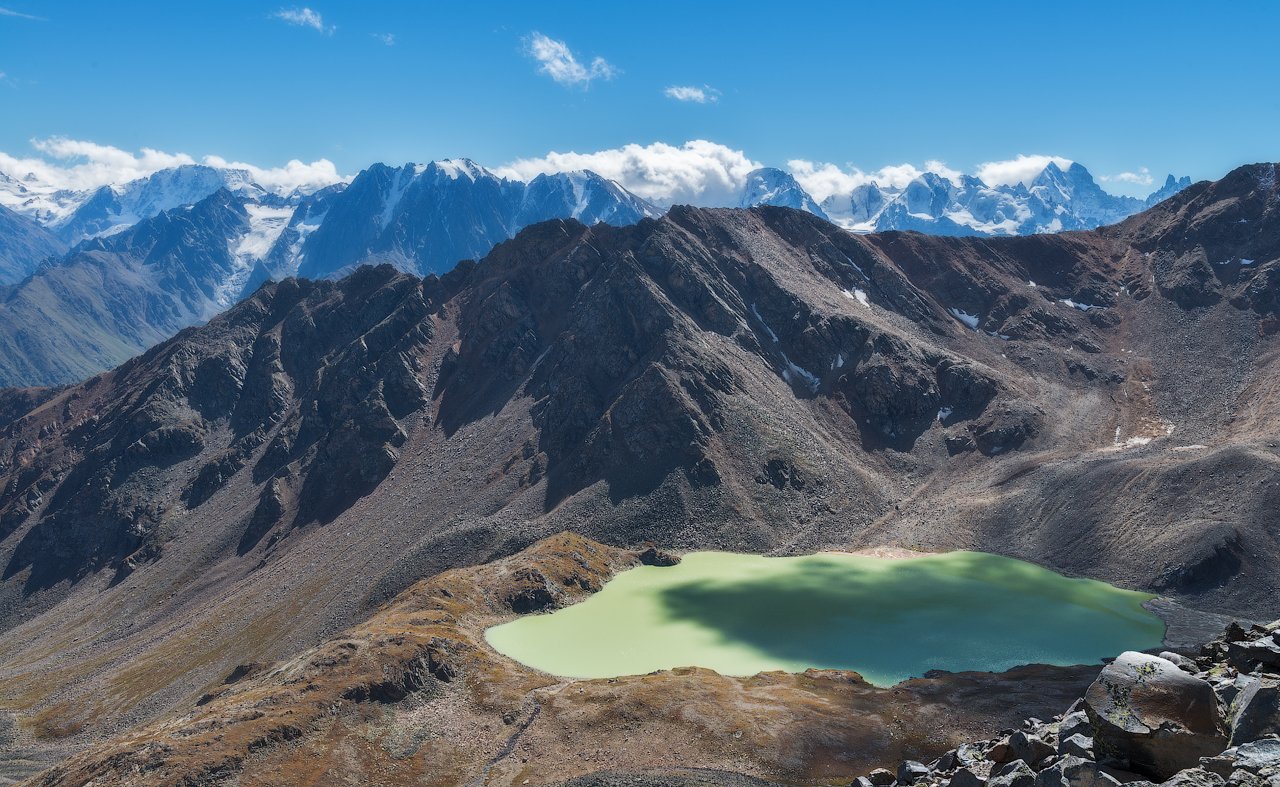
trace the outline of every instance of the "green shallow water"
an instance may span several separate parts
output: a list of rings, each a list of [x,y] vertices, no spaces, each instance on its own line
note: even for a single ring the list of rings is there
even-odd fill
[[[801,671],[810,668],[855,670],[874,685],[890,685],[933,669],[952,671],[1000,671],[1023,664],[1090,664],[1128,649],[1144,650],[1162,644],[1164,623],[1140,605],[1153,597],[1092,580],[1069,578],[1029,563],[985,553],[957,552],[900,560],[832,553],[795,557],[767,557],[719,552],[696,552],[674,567],[638,567],[619,574],[589,599],[552,613],[528,616],[488,629],[485,637],[495,649],[531,667],[566,678],[604,678],[686,666],[704,666],[728,675],[749,675],[768,670]]]

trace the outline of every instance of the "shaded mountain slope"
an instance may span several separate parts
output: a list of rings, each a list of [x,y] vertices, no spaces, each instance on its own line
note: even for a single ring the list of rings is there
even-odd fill
[[[32,273],[45,260],[60,255],[66,251],[66,246],[52,233],[34,221],[0,205],[0,285],[12,284],[21,280]]]
[[[1258,165],[1183,193],[1153,211],[1102,231],[1005,239],[849,234],[806,213],[782,208],[673,211],[623,228],[556,220],[530,227],[477,263],[421,280],[382,265],[334,282],[268,282],[237,307],[114,370],[62,391],[30,393],[31,411],[10,417],[0,442],[4,489],[0,502],[0,697],[38,718],[48,736],[81,740],[188,702],[240,662],[269,660],[314,644],[425,575],[507,554],[565,528],[611,543],[794,552],[848,544],[967,547],[1008,554],[1133,587],[1156,589],[1194,606],[1259,615],[1273,614],[1280,540],[1273,517],[1276,414],[1272,290],[1277,194],[1272,165]],[[1201,248],[1253,261],[1208,269],[1222,297],[1212,301],[1182,285]]]
[[[166,212],[113,236],[87,241],[65,258],[48,265],[26,279],[0,291],[0,381],[9,384],[54,384],[85,378],[173,335],[183,327],[208,319],[226,305],[223,286],[238,265],[227,241],[248,229],[248,219],[242,202],[223,189],[192,207]]]

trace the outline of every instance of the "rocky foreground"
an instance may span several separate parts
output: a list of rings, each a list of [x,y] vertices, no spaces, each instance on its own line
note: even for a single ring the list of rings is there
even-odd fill
[[[928,764],[910,760],[902,762],[895,773],[881,768],[855,780],[852,787],[1117,787],[1121,785],[1176,787],[1277,787],[1280,783],[1280,620],[1266,626],[1229,626],[1223,636],[1203,647],[1194,659],[1167,651],[1159,656],[1127,651],[1105,667],[1086,693],[1065,713],[1048,722],[1027,718],[1021,730],[954,748]]]

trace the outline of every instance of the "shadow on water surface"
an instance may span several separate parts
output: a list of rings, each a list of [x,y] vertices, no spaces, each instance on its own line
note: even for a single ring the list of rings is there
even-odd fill
[[[1126,648],[1158,646],[1164,625],[1139,606],[1146,596],[1116,589],[1099,582],[1066,578],[1032,564],[980,553],[954,553],[944,556],[892,562],[866,570],[852,566],[847,557],[813,556],[795,561],[789,570],[766,570],[757,576],[725,579],[691,579],[658,589],[656,596],[669,620],[690,622],[713,632],[726,645],[744,645],[781,660],[816,667],[854,669],[876,683],[891,682],[931,670],[997,670],[1028,663],[1093,663]]]

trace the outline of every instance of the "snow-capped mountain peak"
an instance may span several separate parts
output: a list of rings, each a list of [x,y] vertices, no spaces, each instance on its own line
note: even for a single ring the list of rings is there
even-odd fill
[[[1051,160],[1030,182],[991,186],[973,175],[961,176],[956,180],[931,172],[922,173],[900,189],[871,182],[827,197],[816,211],[805,206],[806,195],[797,183],[788,194],[786,203],[777,202],[768,180],[759,186],[750,177],[741,204],[785,204],[806,209],[855,232],[906,230],[949,235],[1018,235],[1091,228],[1116,222],[1176,193],[1190,184],[1189,178],[1167,180],[1164,186],[1145,200],[1105,192],[1085,167],[1074,162],[1064,168]]]
[[[825,219],[829,218],[826,213],[789,173],[775,168],[760,168],[749,173],[739,201],[739,207],[749,207],[759,205],[771,205],[806,210]]]
[[[493,173],[468,158],[456,158],[454,159],[446,159],[430,162],[427,167],[434,167],[447,177],[454,180],[465,179],[473,182],[481,178],[496,177]]]

